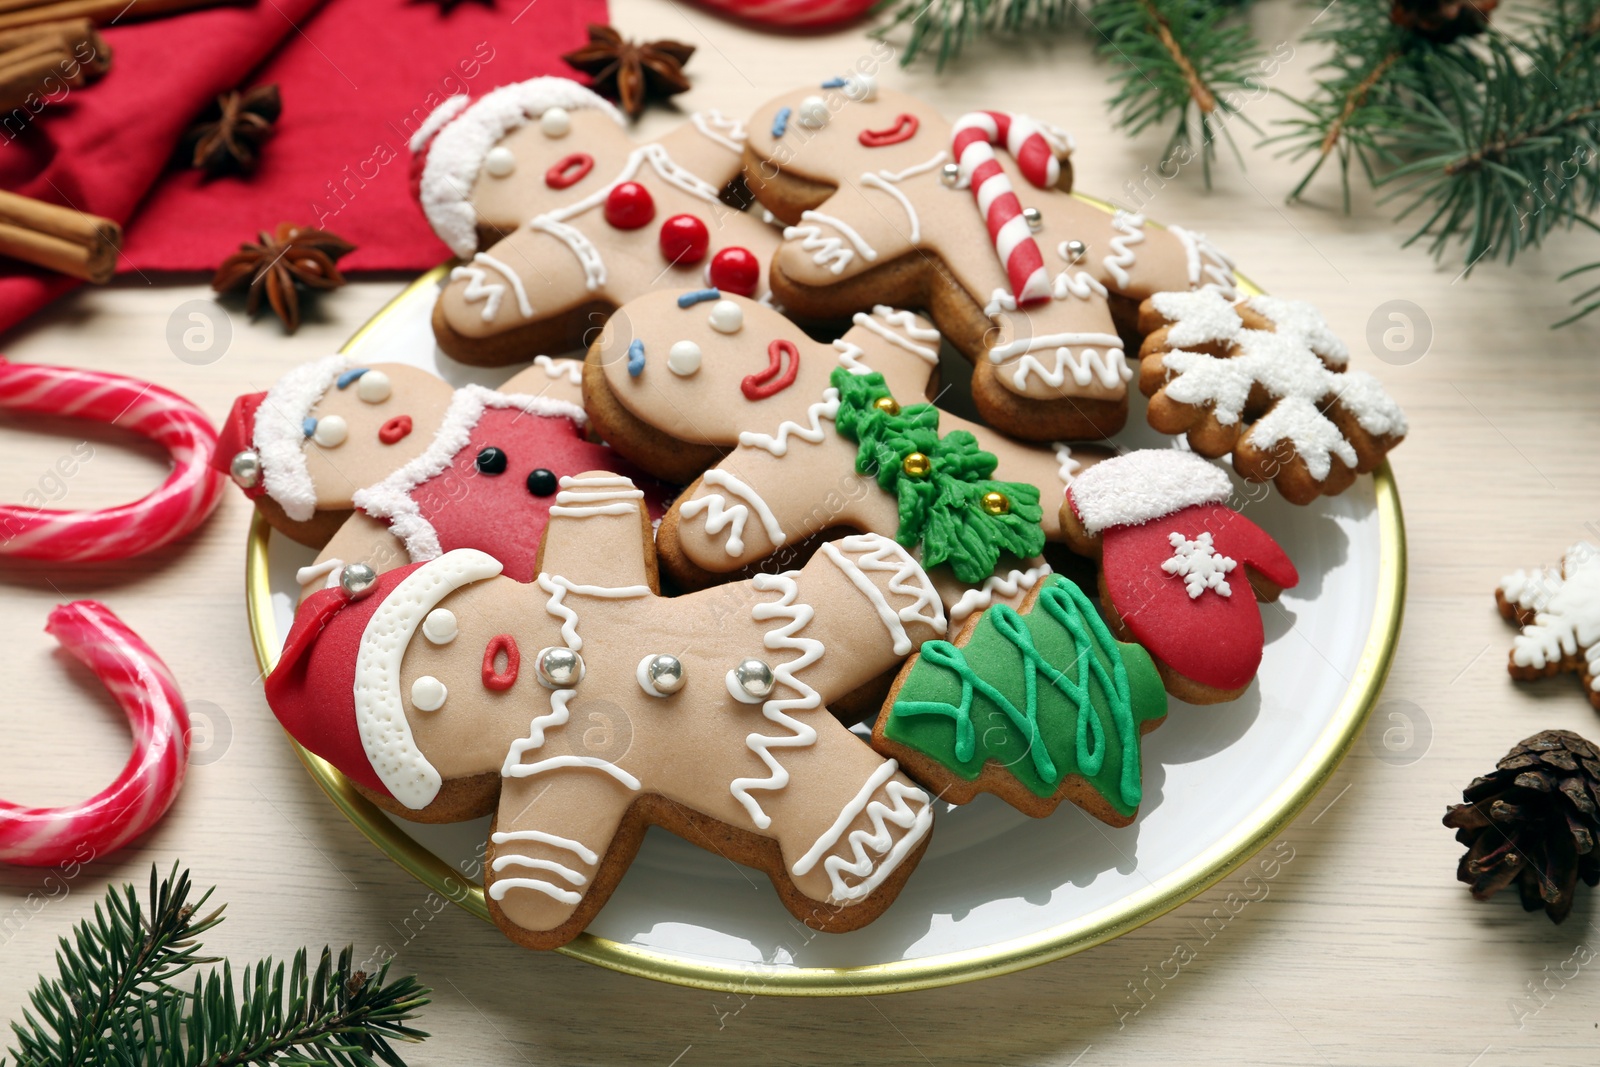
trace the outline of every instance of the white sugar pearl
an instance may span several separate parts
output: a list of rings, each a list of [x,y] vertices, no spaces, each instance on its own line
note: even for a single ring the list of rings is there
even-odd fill
[[[516,158],[511,150],[503,146],[497,146],[487,153],[484,164],[486,171],[494,178],[504,178],[510,176],[516,169]]]
[[[743,324],[743,311],[740,305],[730,300],[719,300],[714,305],[709,316],[709,325],[719,333],[732,334],[739,331]]]
[[[670,371],[679,376],[691,376],[699,371],[702,359],[702,352],[699,345],[692,341],[684,340],[673,344],[669,350],[667,362]]]
[[[446,608],[435,608],[425,617],[422,627],[423,632],[428,641],[437,645],[448,644],[458,636],[458,622],[452,611]]]
[[[324,448],[337,447],[345,442],[348,436],[348,428],[345,419],[334,414],[317,419],[312,441]]]
[[[439,679],[430,675],[422,675],[414,681],[411,690],[412,704],[420,710],[429,712],[438,710],[446,700],[447,688]]]
[[[543,134],[548,137],[554,139],[563,137],[569,133],[571,128],[571,118],[569,113],[566,109],[559,107],[552,107],[543,112],[540,119],[540,127]]]
[[[375,404],[383,402],[390,397],[392,390],[390,379],[383,371],[369,370],[357,380],[357,396],[364,402]]]
[[[877,95],[877,87],[875,78],[868,74],[856,74],[846,78],[842,91],[846,97],[854,101],[873,101]]]
[[[820,129],[828,123],[830,114],[826,101],[819,96],[807,96],[798,107],[797,119],[801,126],[813,129]]]

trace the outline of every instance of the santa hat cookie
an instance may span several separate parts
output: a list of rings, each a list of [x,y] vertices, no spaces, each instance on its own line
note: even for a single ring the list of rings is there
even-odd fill
[[[1191,452],[1143,449],[1086,469],[1067,491],[1060,518],[1070,545],[1082,554],[1101,558],[1100,597],[1112,628],[1120,637],[1138,642],[1153,656],[1169,694],[1200,705],[1235,699],[1251,683],[1263,654],[1264,634],[1256,599],[1270,601],[1299,581],[1296,568],[1270,535],[1224,504],[1232,494],[1232,484],[1224,471]]]

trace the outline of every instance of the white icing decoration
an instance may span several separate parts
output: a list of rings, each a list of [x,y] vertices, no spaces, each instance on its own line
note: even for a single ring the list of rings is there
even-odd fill
[[[575,840],[536,830],[517,830],[519,831],[496,832],[491,835],[491,841],[495,844],[530,842],[545,844],[574,853],[586,864],[597,865],[599,856],[591,849]]]
[[[546,611],[561,621],[560,630],[566,646],[576,652],[582,650],[583,642],[577,631],[578,617],[576,611],[564,601],[567,595],[586,596],[602,599],[627,599],[649,597],[653,595],[648,586],[642,585],[612,587],[573,583],[560,575],[541,573],[536,579],[536,584],[550,595],[546,603]]]
[[[670,347],[667,360],[668,368],[673,374],[684,377],[691,376],[699,371],[702,361],[702,352],[699,345],[689,340],[679,340]]]
[[[549,513],[553,516],[584,518],[605,515],[637,515],[639,511],[638,501],[643,499],[643,492],[635,488],[630,480],[622,476],[595,476],[591,477],[562,477],[559,483],[561,489]]]
[[[436,234],[463,260],[471,256],[477,247],[477,214],[469,198],[488,153],[507,135],[552,108],[601,110],[623,128],[625,121],[615,107],[591,91],[566,78],[542,77],[497,88],[465,108],[452,97],[425,122],[419,138],[446,108],[452,109],[435,136],[412,144],[413,152],[425,146],[427,151],[418,193],[425,213]]]
[[[744,143],[747,139],[747,131],[742,122],[723,115],[719,110],[711,109],[704,112],[695,112],[690,115],[690,123],[703,135],[737,155],[742,155]]]
[[[910,244],[917,245],[920,241],[920,218],[909,198],[894,185],[876,173],[866,172],[861,175],[860,183],[863,187],[879,189],[896,200],[907,216],[910,231],[905,236]]]
[[[792,574],[756,574],[751,584],[759,592],[779,591],[779,600],[755,603],[751,615],[758,624],[779,618],[783,624],[765,633],[763,644],[769,651],[798,653],[795,658],[773,665],[774,687],[786,686],[799,695],[788,697],[771,697],[762,702],[762,717],[790,732],[776,736],[753,731],[746,737],[746,746],[771,772],[764,778],[734,778],[729,791],[744,807],[757,827],[766,830],[772,821],[751,794],[753,789],[778,790],[787,787],[790,776],[771,750],[810,747],[818,736],[810,725],[787,714],[796,710],[812,710],[821,706],[821,696],[796,675],[821,658],[825,650],[820,641],[797,635],[814,618],[814,610],[808,604],[798,603],[798,585]]]
[[[1310,349],[1330,368],[1344,368],[1349,362],[1349,350],[1345,343],[1337,336],[1316,307],[1308,302],[1258,295],[1244,300],[1245,305],[1273,321],[1276,334],[1291,336]]]
[[[858,345],[841,338],[833,340],[833,345],[839,353],[839,364],[853,375],[861,375],[873,373],[872,369],[860,360],[865,356],[865,351]]]
[[[1073,271],[1070,267],[1056,275],[1052,283],[1052,297],[1057,300],[1064,300],[1070,297],[1087,300],[1092,297],[1107,298],[1109,294],[1104,285],[1086,271],[1081,270]],[[1059,249],[1063,258],[1067,258],[1064,241]],[[1015,310],[1013,299],[1011,308],[1006,310]]]
[[[402,540],[412,562],[437,558],[442,550],[435,526],[422,515],[420,505],[411,495],[418,486],[448,470],[455,456],[468,446],[471,433],[486,409],[514,409],[532,416],[567,417],[581,427],[587,422],[583,409],[572,403],[542,396],[500,393],[475,384],[457,389],[433,438],[423,452],[376,484],[357,491],[352,498],[354,506],[371,517],[387,521],[393,534]]]
[[[1582,654],[1591,690],[1600,691],[1600,552],[1589,542],[1579,542],[1566,551],[1561,572],[1544,568],[1533,572],[1519,571],[1502,579],[1501,592],[1520,609],[1536,611],[1534,619],[1513,639],[1511,661],[1519,667],[1538,669]]]
[[[443,706],[448,694],[447,687],[436,677],[429,675],[422,675],[413,682],[411,689],[411,699],[414,706],[425,712],[436,711]]]
[[[583,359],[554,359],[547,355],[537,355],[534,359],[534,365],[544,370],[548,378],[553,380],[563,378],[576,387],[582,385],[582,377]]]
[[[381,370],[369,369],[356,381],[356,394],[361,401],[372,404],[381,403],[389,399],[392,394],[392,384],[387,374]]]
[[[869,601],[888,633],[896,656],[906,656],[915,646],[904,626],[909,622],[920,622],[941,635],[949,629],[942,602],[923,569],[906,550],[891,539],[875,534],[861,534],[822,544],[821,550]],[[912,603],[896,611],[867,573],[891,573],[888,586],[891,593],[912,598]]]
[[[807,209],[801,216],[803,225],[785,227],[783,234],[785,240],[799,239],[802,250],[813,253],[813,262],[819,265],[827,265],[834,275],[842,274],[858,253],[869,262],[876,260],[878,254],[855,229],[833,216]],[[842,237],[823,236],[822,226],[833,227]],[[854,248],[846,247],[846,242]]]
[[[712,329],[720,333],[727,334],[737,333],[743,326],[744,316],[742,307],[734,301],[724,299],[716,302],[709,313],[708,322]]]
[[[422,627],[425,638],[434,645],[447,645],[459,635],[458,621],[455,615],[449,608],[434,608],[424,619]]]
[[[341,577],[344,561],[336,557],[331,558],[300,568],[296,572],[296,582],[302,589],[321,579],[325,578],[322,589],[338,587]]]
[[[831,117],[827,103],[822,97],[813,95],[804,98],[796,109],[795,118],[799,125],[811,129],[819,129],[826,126]]]
[[[510,149],[503,146],[496,146],[486,155],[483,169],[493,178],[505,178],[511,176],[516,170],[516,157]]]
[[[988,354],[990,361],[1000,365],[1021,355],[1012,379],[1018,388],[1026,388],[1030,374],[1037,373],[1043,382],[1053,388],[1061,388],[1069,375],[1077,386],[1085,387],[1097,382],[1109,390],[1125,384],[1132,376],[1120,338],[1113,334],[1087,332],[1050,334],[1024,338],[991,348]],[[1033,353],[1051,348],[1055,349],[1053,366],[1046,366]]]
[[[510,877],[495,879],[490,886],[489,894],[492,899],[501,900],[510,890],[519,888],[535,890],[567,904],[577,904],[582,898],[581,894],[564,889],[544,879]],[[491,868],[497,874],[508,867],[517,867],[538,870],[546,870],[558,875],[574,885],[582,886],[588,881],[582,874],[555,861],[514,855],[502,855],[493,860]]]
[[[787,453],[791,436],[812,444],[821,444],[829,434],[821,425],[822,420],[832,421],[836,418],[839,401],[838,389],[830,387],[824,391],[822,399],[810,405],[806,411],[807,424],[802,424],[787,420],[781,422],[774,436],[750,431],[741,432],[738,439],[741,446],[762,449],[776,457],[784,457]]]
[[[607,275],[603,259],[596,245],[578,229],[551,215],[544,215],[533,218],[528,225],[531,230],[546,233],[565,244],[578,261],[585,278],[585,286],[588,291],[595,291],[605,284]]]
[[[563,107],[554,107],[545,111],[540,117],[540,128],[543,135],[552,139],[559,139],[566,136],[570,132],[571,126],[571,114]]]
[[[734,476],[720,469],[712,469],[702,477],[702,486],[719,487],[743,502],[729,506],[724,495],[713,493],[686,502],[679,508],[682,518],[692,518],[706,511],[705,528],[707,534],[713,536],[731,526],[725,545],[728,555],[736,557],[742,554],[744,548],[743,533],[752,508],[774,547],[785,543],[786,537],[774,513],[755,490]]]
[[[353,689],[355,716],[364,751],[376,774],[397,801],[415,811],[426,807],[437,795],[443,780],[414,742],[399,689],[402,661],[409,642],[427,614],[446,596],[466,585],[500,575],[502,565],[484,552],[461,548],[423,565],[405,576],[380,603],[366,625],[357,650]]]
[[[1192,291],[1155,293],[1149,298],[1155,310],[1168,320],[1167,344],[1174,348],[1197,348],[1212,344],[1230,342],[1243,326],[1234,301],[1221,291],[1211,286]]]
[[[853,324],[864,328],[899,348],[916,356],[932,367],[938,364],[938,347],[941,337],[939,330],[920,325],[916,316],[909,311],[899,310],[881,304],[874,306],[872,316],[857,312],[852,318]],[[931,342],[931,347],[917,342]]]
[[[1217,248],[1203,235],[1176,225],[1168,226],[1169,233],[1178,238],[1184,247],[1187,261],[1189,284],[1193,287],[1205,285],[1219,288],[1230,296],[1236,296],[1234,265],[1231,259]]]
[[[985,610],[992,605],[995,596],[1014,597],[1019,593],[1032,589],[1040,578],[1053,572],[1049,564],[1040,564],[1023,570],[1013,569],[1003,576],[996,574],[989,577],[979,586],[965,590],[949,611],[949,634],[953,637],[964,623],[973,613]]]
[[[588,768],[602,771],[632,791],[637,791],[642,787],[637,777],[610,761],[598,757],[563,755],[541,760],[531,764],[517,764],[503,775],[507,777],[524,778],[564,768]],[[574,692],[573,690],[560,690],[555,695]]]
[[[1231,597],[1231,587],[1225,576],[1236,568],[1237,562],[1232,558],[1216,553],[1210,532],[1202,532],[1192,540],[1177,532],[1172,532],[1167,539],[1174,550],[1173,556],[1162,562],[1161,568],[1165,573],[1183,578],[1189,597],[1194,600],[1209,588],[1222,597]]]
[[[450,281],[465,279],[467,283],[462,292],[462,299],[470,304],[482,298],[485,304],[482,314],[483,321],[492,321],[498,312],[506,288],[504,284],[489,280],[489,270],[493,271],[505,278],[511,287],[517,302],[518,309],[524,319],[532,318],[534,310],[520,277],[505,263],[485,253],[475,253],[471,263],[460,265],[451,270]]]
[[[832,902],[857,901],[878,887],[900,864],[929,831],[932,820],[931,798],[922,790],[908,783],[891,781],[899,766],[892,758],[875,770],[855,797],[842,810],[833,824],[790,869],[795,876],[803,876],[830,850],[864,810],[871,826],[850,832],[847,842],[851,856],[830,856],[822,862],[830,880]],[[887,824],[892,823],[906,832],[897,843]],[[882,786],[890,803],[870,799]],[[843,882],[845,873],[863,879],[852,886]],[[882,857],[874,868],[871,852]]]
[[[413,153],[421,152],[438,132],[471,104],[471,98],[465,94],[449,97],[431,112],[408,141],[408,149]]]
[[[1227,501],[1232,494],[1232,483],[1223,469],[1193,453],[1169,449],[1149,449],[1136,451],[1097,463],[1075,476],[1069,493],[1079,520],[1091,534],[1114,526],[1139,525],[1190,506]]]
[[[321,448],[334,448],[343,444],[348,438],[348,424],[343,417],[335,415],[316,418],[311,440]]]
[[[256,413],[251,441],[259,458],[266,495],[279,504],[289,519],[299,522],[309,521],[316,511],[317,495],[305,459],[304,419],[350,365],[346,355],[332,355],[291,369],[269,389]]]
[[[1076,473],[1082,465],[1072,454],[1071,447],[1065,443],[1057,442],[1052,446],[1058,463],[1058,476],[1063,483],[1070,486],[1073,482]]]
[[[1109,241],[1110,253],[1102,258],[1102,266],[1120,288],[1127,288],[1131,279],[1128,269],[1136,262],[1136,255],[1131,246],[1141,243],[1145,240],[1144,228],[1146,220],[1143,215],[1119,210],[1113,215],[1112,226],[1119,233]]]
[[[497,873],[509,867],[517,867],[540,870],[547,870],[558,875],[573,885],[585,885],[588,879],[583,874],[565,865],[555,861],[512,854],[497,856],[491,865],[491,870]]]

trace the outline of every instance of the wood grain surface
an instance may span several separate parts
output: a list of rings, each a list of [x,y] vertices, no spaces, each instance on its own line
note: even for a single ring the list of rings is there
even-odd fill
[[[819,1002],[730,996],[673,988],[509,946],[493,927],[436,902],[347,825],[301,769],[262,700],[242,603],[247,503],[233,491],[203,530],[142,560],[67,568],[0,560],[1,795],[16,802],[63,803],[97,790],[127,759],[124,721],[87,673],[63,660],[41,628],[51,605],[78,596],[104,600],[163,653],[195,708],[210,720],[178,804],[155,832],[65,883],[37,870],[0,867],[0,1019],[17,1018],[38,972],[52,967],[56,942],[113,881],[139,880],[178,857],[228,904],[228,920],[207,943],[241,961],[303,945],[388,946],[437,993],[421,1024],[435,1036],[408,1058],[414,1064],[1053,1064],[1404,1064],[1408,1065],[1593,1064],[1600,1041],[1600,908],[1586,887],[1569,922],[1558,928],[1506,898],[1478,905],[1453,878],[1459,848],[1438,822],[1445,806],[1519,738],[1556,726],[1600,736],[1600,724],[1571,677],[1514,686],[1503,667],[1512,630],[1495,615],[1492,587],[1504,571],[1555,562],[1569,542],[1600,537],[1600,318],[1552,333],[1573,287],[1555,282],[1562,270],[1596,254],[1592,236],[1465,278],[1401,243],[1387,209],[1358,193],[1352,215],[1341,213],[1336,176],[1320,178],[1307,204],[1284,205],[1302,167],[1276,158],[1240,120],[1233,124],[1244,167],[1222,146],[1209,193],[1196,163],[1161,181],[1162,134],[1127,140],[1105,115],[1107,67],[1078,39],[981,48],[941,79],[927,67],[883,76],[955,114],[980,105],[1038,114],[1073,130],[1078,188],[1129,203],[1132,182],[1150,215],[1205,231],[1270,292],[1315,301],[1353,349],[1355,366],[1375,372],[1408,410],[1413,433],[1393,457],[1411,544],[1409,605],[1393,673],[1374,721],[1330,786],[1281,837],[1272,878],[1249,866],[1190,904],[1113,943],[1065,961],[979,984],[890,997]],[[8,357],[128,372],[179,390],[220,421],[233,397],[334,348],[405,283],[365,280],[318,302],[294,338],[230,305],[232,343],[215,362],[196,366],[174,357],[166,333],[186,301],[211,301],[202,279],[134,276],[63,299],[4,340]],[[795,39],[762,36],[671,0],[618,0],[613,19],[628,34],[676,37],[698,46],[682,106],[740,113],[779,90],[840,72],[873,47],[859,30]],[[0,498],[16,501],[34,487],[75,508],[140,496],[164,475],[164,456],[140,443],[68,422],[0,418]],[[1296,44],[1318,9],[1271,0],[1253,12],[1261,39],[1285,56],[1268,89],[1305,93],[1319,55]],[[1293,112],[1287,100],[1265,92],[1243,110],[1262,130]],[[1399,299],[1415,305],[1411,349],[1380,308]],[[94,456],[57,485],[52,465],[86,439]],[[250,218],[242,188],[239,236],[278,220]],[[649,134],[675,121],[657,108],[641,126]],[[529,32],[534,5],[509,32]],[[217,234],[219,260],[237,236]]]

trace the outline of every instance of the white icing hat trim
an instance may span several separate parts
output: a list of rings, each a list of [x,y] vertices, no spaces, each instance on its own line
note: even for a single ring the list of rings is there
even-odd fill
[[[396,800],[415,811],[433,802],[442,785],[441,776],[418,748],[410,730],[400,686],[401,667],[405,651],[424,619],[446,596],[463,586],[501,574],[502,564],[485,553],[470,549],[455,550],[416,569],[402,580],[379,605],[363,631],[357,654],[353,690],[355,715],[363,749],[376,774]]]
[[[591,91],[566,78],[542,77],[500,87],[449,118],[428,144],[420,185],[420,199],[425,215],[437,235],[461,258],[470,258],[477,249],[476,214],[469,197],[487,153],[506,136],[555,106],[569,110],[600,109],[625,128],[623,118],[613,105]]]
[[[1232,495],[1232,483],[1224,470],[1195,454],[1171,449],[1138,450],[1094,465],[1078,475],[1069,490],[1075,512],[1091,534],[1113,526],[1138,525],[1197,504],[1222,503]]]
[[[523,394],[505,394],[474,384],[457,390],[432,441],[422,453],[377,484],[357,491],[352,497],[355,507],[372,517],[388,521],[392,533],[403,541],[412,562],[431,560],[441,556],[442,549],[435,526],[421,514],[420,507],[411,494],[421,484],[443,473],[458,453],[469,444],[471,433],[487,408],[514,409],[530,415],[571,418],[581,428],[587,421],[584,411],[575,404],[549,397]]]
[[[414,153],[421,152],[442,128],[461,113],[470,103],[470,97],[464,94],[450,97],[432,111],[413,135],[408,143],[409,150]]]
[[[279,504],[290,519],[299,522],[310,521],[316,510],[316,492],[304,456],[304,420],[349,364],[348,356],[337,354],[293,368],[270,388],[257,411],[252,436],[252,443],[260,459],[266,495]]]

